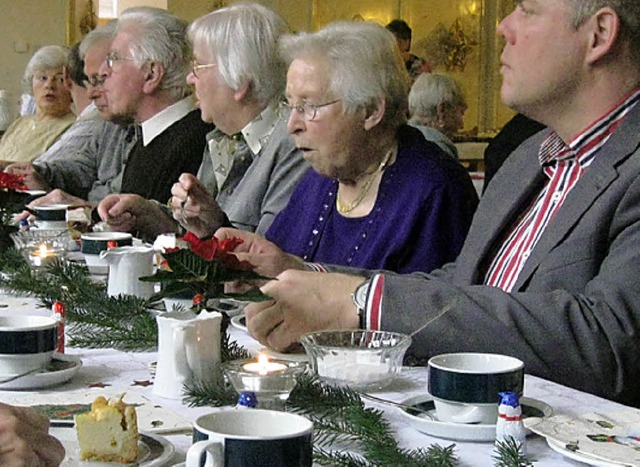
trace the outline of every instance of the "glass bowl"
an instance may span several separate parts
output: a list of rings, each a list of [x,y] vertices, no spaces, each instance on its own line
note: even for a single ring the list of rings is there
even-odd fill
[[[65,249],[71,240],[71,236],[68,230],[56,230],[32,229],[30,230],[11,233],[10,236],[14,243],[16,249],[21,250],[28,248],[33,248],[43,244],[47,244],[56,249]]]
[[[348,386],[354,389],[369,390],[381,389],[389,384],[401,370],[405,353],[412,341],[410,336],[398,333],[391,332],[364,330],[329,330],[306,334],[300,339],[309,357],[311,368],[322,381],[342,386]]]

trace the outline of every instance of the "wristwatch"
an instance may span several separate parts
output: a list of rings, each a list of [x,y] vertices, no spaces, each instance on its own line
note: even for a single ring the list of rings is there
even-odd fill
[[[371,278],[366,279],[356,287],[352,294],[352,300],[356,307],[358,315],[359,321],[359,329],[366,329],[366,312],[367,300],[371,283]]]

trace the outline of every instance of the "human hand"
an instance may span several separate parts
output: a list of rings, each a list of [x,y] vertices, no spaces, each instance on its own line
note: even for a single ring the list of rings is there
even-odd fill
[[[172,210],[173,216],[183,227],[201,238],[212,235],[224,223],[224,214],[218,204],[210,193],[206,189],[202,183],[193,175],[188,173],[183,173],[179,178],[178,182],[174,184],[171,191],[173,196],[168,203]]]
[[[48,433],[49,421],[45,416],[29,407],[18,407],[0,403],[0,465],[9,467],[16,466],[53,467],[60,465],[65,455],[64,447],[57,439]]]
[[[327,329],[344,329],[357,328],[359,324],[357,311],[350,295],[365,278],[357,276],[333,273],[323,273],[287,270],[261,288],[262,292],[275,299],[267,302],[251,303],[246,308],[247,326],[250,334],[261,343],[281,352],[286,351],[300,341],[301,336],[309,332]]]
[[[9,165],[4,169],[4,172],[22,176],[24,185],[31,190],[48,190],[49,188],[48,184],[31,163],[27,162],[17,162]]]
[[[101,219],[109,225],[113,230],[127,232],[134,230],[137,221],[135,211],[142,209],[141,204],[146,203],[145,199],[137,195],[129,194],[112,194],[105,197],[98,205],[98,213]]]
[[[240,238],[244,242],[237,246],[233,253],[242,261],[246,261],[253,265],[253,270],[259,274],[266,277],[275,277],[287,269],[294,269],[305,270],[304,263],[302,259],[293,255],[286,253],[273,243],[267,240],[258,234],[238,229],[228,228],[223,228],[216,231],[215,235],[218,239],[222,240],[230,238]]]

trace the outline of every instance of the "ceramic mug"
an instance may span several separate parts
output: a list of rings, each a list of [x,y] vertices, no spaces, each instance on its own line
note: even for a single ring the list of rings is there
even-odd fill
[[[65,230],[68,228],[67,223],[67,210],[69,206],[65,204],[55,204],[53,205],[45,205],[37,206],[32,209],[35,214],[35,227],[44,230]]]
[[[58,322],[54,318],[42,316],[5,316],[0,318],[0,380],[10,377],[46,368],[51,360],[53,353],[57,346],[57,336]]]
[[[514,392],[521,396],[524,385],[524,363],[520,360],[506,355],[483,353],[454,353],[439,355],[431,358],[428,363],[428,392],[433,397],[437,416],[440,422],[495,424],[498,417],[499,393],[505,391]]]
[[[257,409],[242,409],[232,408],[209,413],[198,418],[194,424],[193,444],[187,452],[186,467],[240,467],[244,466],[259,467],[312,467],[312,451],[313,423],[303,416],[285,412]]]

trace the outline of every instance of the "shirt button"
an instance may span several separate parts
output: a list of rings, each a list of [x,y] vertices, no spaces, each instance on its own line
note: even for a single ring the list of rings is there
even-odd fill
[[[551,197],[552,200],[557,202],[558,201],[562,198],[562,192],[557,192],[559,191],[555,192],[554,192]]]

